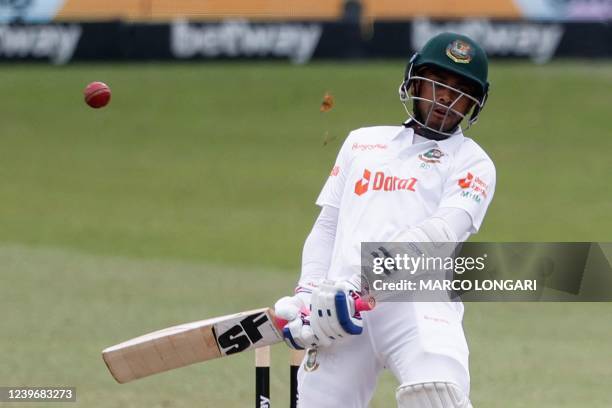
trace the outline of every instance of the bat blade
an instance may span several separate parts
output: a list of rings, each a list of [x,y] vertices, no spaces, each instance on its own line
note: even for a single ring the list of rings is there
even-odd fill
[[[109,370],[118,383],[124,383],[162,372],[248,350],[273,344],[283,340],[282,334],[277,327],[272,309],[263,308],[175,326],[146,334],[105,349],[101,354]]]

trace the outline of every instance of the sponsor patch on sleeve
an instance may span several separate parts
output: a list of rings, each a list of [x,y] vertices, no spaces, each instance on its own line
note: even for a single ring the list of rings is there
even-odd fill
[[[478,203],[487,198],[488,192],[488,184],[478,176],[468,171],[465,177],[458,180],[458,186],[463,190],[461,193],[461,197],[472,200]]]

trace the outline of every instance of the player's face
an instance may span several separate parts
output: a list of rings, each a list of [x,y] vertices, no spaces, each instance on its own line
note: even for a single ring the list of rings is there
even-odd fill
[[[448,71],[425,66],[417,75],[439,83],[447,85],[447,87],[422,80],[415,80],[413,92],[416,96],[435,102],[435,103],[422,100],[416,100],[416,112],[418,119],[427,126],[431,128],[446,132],[452,131],[461,121],[462,117],[453,111],[466,115],[472,108],[475,102],[456,90],[472,96],[476,94],[476,89],[471,83],[460,76]],[[446,109],[452,105],[452,110]]]

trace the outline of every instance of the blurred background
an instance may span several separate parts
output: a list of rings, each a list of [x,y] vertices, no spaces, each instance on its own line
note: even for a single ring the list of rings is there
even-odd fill
[[[497,163],[497,193],[476,241],[611,241],[612,190],[608,180],[611,174],[612,0],[374,0],[352,1],[330,0],[1,0],[0,5],[0,177],[0,386],[77,386],[77,407],[239,407],[252,405],[254,386],[253,354],[249,353],[196,365],[124,385],[116,384],[105,368],[99,351],[110,345],[162,327],[267,305],[292,291],[300,270],[301,247],[318,211],[314,203],[348,131],[364,126],[401,123],[406,117],[396,93],[408,59],[427,39],[441,31],[462,32],[480,42],[491,57],[491,96],[478,124],[468,132]],[[465,325],[471,352],[472,400],[477,407],[612,407],[611,305],[607,303],[467,303]],[[283,344],[273,347],[272,404],[288,405],[288,352]],[[104,81],[114,90],[110,106],[96,111],[83,104],[83,88],[91,81]],[[371,407],[394,407],[395,379],[383,374]],[[334,96],[334,108],[322,113],[319,107],[326,91]]]

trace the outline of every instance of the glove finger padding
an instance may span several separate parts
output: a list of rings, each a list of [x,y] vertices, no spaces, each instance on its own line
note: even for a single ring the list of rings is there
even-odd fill
[[[301,312],[299,317],[287,323],[283,329],[283,335],[286,343],[290,348],[299,349],[299,350],[316,345],[316,340],[308,319],[308,316]]]
[[[360,314],[355,311],[355,300],[359,297],[354,282],[344,281],[339,282],[326,282],[321,284],[317,290],[313,292],[311,317],[310,319],[314,334],[321,340],[325,338],[330,341],[342,338],[348,334],[353,335],[361,334],[363,326]]]
[[[303,306],[299,298],[292,296],[286,296],[276,301],[274,308],[275,313],[277,316],[290,322],[298,317],[300,310]]]
[[[363,322],[360,313],[356,311],[355,302],[359,297],[360,283],[360,277],[355,277],[348,281],[340,281],[335,284],[336,292],[334,299],[339,324],[346,333],[353,335],[361,334],[363,329]]]
[[[346,333],[353,335],[358,335],[362,333],[363,329],[363,322],[360,313],[355,311],[355,299],[351,294],[355,292],[349,293],[338,291],[334,297],[337,314],[337,319],[339,324]]]
[[[305,301],[309,301],[310,296],[308,293],[307,297],[297,294],[294,296],[287,296],[278,300],[275,305],[275,312],[276,316],[287,321],[287,323],[283,329],[283,336],[286,343],[290,348],[301,349],[312,346],[317,341],[310,326],[309,315],[309,311],[305,305]]]
[[[318,322],[323,332],[331,341],[343,337],[344,332],[340,326],[336,317],[337,313],[334,299],[336,291],[334,285],[322,285],[320,296],[321,301],[321,306],[312,317],[311,319],[317,319]]]
[[[330,345],[334,337],[330,338],[330,332],[327,321],[326,323],[323,318],[325,306],[325,296],[326,292],[319,287],[318,289],[313,292],[311,300],[310,323],[314,336],[315,336],[319,346],[325,347]]]

